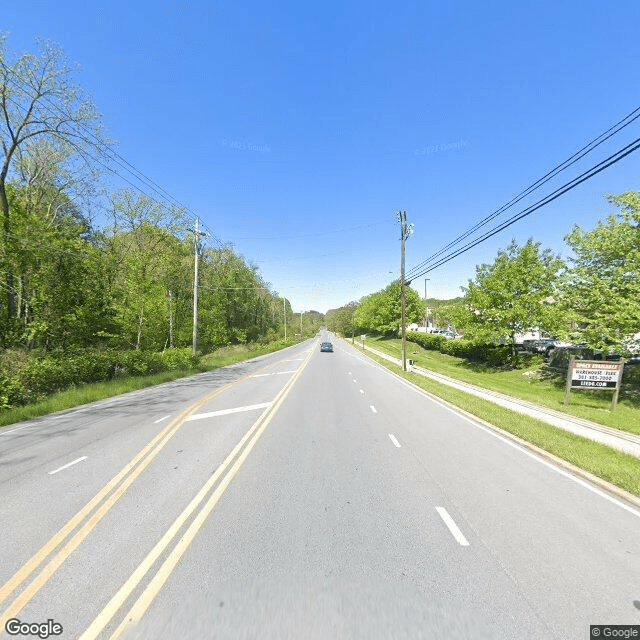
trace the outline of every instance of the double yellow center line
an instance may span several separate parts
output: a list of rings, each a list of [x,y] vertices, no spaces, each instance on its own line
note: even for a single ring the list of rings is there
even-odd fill
[[[215,397],[249,378],[253,374],[249,374],[206,395],[190,406],[175,418],[156,436],[70,520],[44,545],[0,588],[0,605],[81,525],[79,529],[49,561],[39,573],[0,616],[0,630],[8,620],[15,617],[37,593],[147,467],[190,416]],[[132,575],[107,605],[81,637],[85,640],[97,637],[151,567],[158,557],[176,535],[183,524],[204,499],[206,495],[231,463],[235,462],[160,569],[113,636],[118,637],[130,620],[137,620],[146,610],[238,470],[309,361],[314,350],[311,350],[301,366],[198,493]]]

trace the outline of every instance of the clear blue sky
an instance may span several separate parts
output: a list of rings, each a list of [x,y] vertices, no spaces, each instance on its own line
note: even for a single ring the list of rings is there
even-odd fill
[[[95,100],[120,154],[196,213],[219,238],[232,243],[297,310],[328,310],[382,288],[399,273],[400,247],[396,211],[404,208],[416,231],[407,244],[407,268],[414,266],[640,105],[638,74],[640,7],[638,0],[526,2],[352,2],[298,3],[176,2],[137,0],[83,1],[3,0],[1,28],[10,32],[8,46],[15,51],[34,48],[35,35],[56,40],[83,69],[77,78]],[[612,210],[602,196],[640,188],[640,151],[505,231],[429,275],[428,294],[443,298],[458,295],[479,263],[491,261],[514,237],[523,244],[529,236],[566,255],[563,238],[576,222],[588,228]],[[558,186],[640,135],[640,119],[553,183]],[[413,284],[424,294],[423,278]]]

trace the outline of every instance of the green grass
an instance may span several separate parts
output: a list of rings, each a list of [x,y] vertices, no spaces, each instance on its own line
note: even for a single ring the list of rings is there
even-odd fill
[[[501,407],[490,402],[417,374],[403,372],[401,367],[387,361],[369,352],[368,355],[386,367],[430,393],[505,431],[514,435],[564,460],[635,495],[640,497],[640,460],[630,455],[623,453],[601,444],[548,425],[542,422]]]
[[[0,411],[0,427],[9,425],[107,398],[215,369],[279,350],[297,342],[289,339],[286,343],[280,341],[264,345],[249,344],[245,345],[234,345],[222,348],[202,357],[199,366],[193,369],[164,372],[146,376],[119,378],[112,381],[80,385],[57,393],[28,405]]]
[[[571,403],[567,406],[563,404],[565,391],[564,382],[549,378],[545,368],[535,359],[531,366],[521,369],[498,369],[471,363],[463,359],[424,349],[418,345],[407,341],[407,359],[413,359],[416,365],[461,381],[499,392],[614,428],[640,435],[640,407],[630,399],[622,397],[613,413],[611,409],[612,392],[590,391],[571,392]],[[367,338],[365,344],[395,357],[401,358],[401,339]]]

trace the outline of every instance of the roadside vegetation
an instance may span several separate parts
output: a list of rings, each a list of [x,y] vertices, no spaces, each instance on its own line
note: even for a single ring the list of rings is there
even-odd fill
[[[257,267],[201,226],[180,205],[130,189],[114,189],[102,161],[115,156],[115,145],[105,137],[99,110],[75,79],[77,69],[54,42],[38,41],[38,51],[16,54],[8,48],[8,35],[0,35],[0,222],[0,420],[3,424],[200,371],[272,350],[301,337],[314,335],[324,321],[323,314],[313,311],[294,313],[288,300],[278,294],[262,277]],[[198,290],[198,332],[194,341],[194,290]]]
[[[508,365],[493,365],[439,352],[433,349],[428,350],[413,342],[407,342],[407,358],[413,360],[417,366],[484,388],[502,393],[578,417],[624,431],[640,435],[640,397],[635,388],[637,384],[635,380],[624,384],[615,411],[611,411],[612,392],[604,391],[572,391],[570,405],[564,405],[565,381],[563,373],[550,370],[540,356],[521,355],[518,368]],[[365,339],[365,345],[401,359],[401,339],[374,337]],[[629,366],[636,378],[640,365]],[[456,342],[451,339],[447,344]]]
[[[135,375],[127,375],[122,371],[113,376],[111,380],[96,382],[77,382],[68,384],[64,389],[33,394],[30,402],[0,411],[0,427],[115,396],[125,393],[209,371],[279,350],[297,343],[301,337],[278,340],[267,344],[253,343],[223,347],[201,357],[194,357],[187,353],[183,354],[182,360],[174,358],[175,367],[161,371],[142,373]],[[145,354],[156,361],[159,354]]]
[[[497,427],[562,459],[640,498],[640,459],[546,424],[542,422],[498,406],[490,402],[413,373],[403,372],[402,368],[369,352],[369,357],[430,393]],[[381,344],[377,340],[376,349]]]

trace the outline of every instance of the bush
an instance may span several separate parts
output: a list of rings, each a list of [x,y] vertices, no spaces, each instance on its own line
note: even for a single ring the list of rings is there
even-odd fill
[[[167,350],[161,353],[135,350],[123,351],[78,350],[62,351],[45,354],[12,350],[0,353],[0,372],[0,409],[6,409],[30,403],[46,396],[80,384],[107,381],[118,375],[140,376],[149,375],[166,371],[187,370],[195,368],[199,361],[199,357],[193,356],[190,348]]]
[[[446,338],[445,338],[439,334],[433,334],[413,332],[407,332],[407,340],[411,341],[418,344],[425,349],[430,350],[441,351],[443,343],[447,342]]]
[[[509,346],[502,346],[487,344],[477,340],[455,339],[449,340],[438,334],[428,334],[413,332],[406,335],[407,339],[429,350],[435,350],[441,353],[466,359],[475,362],[485,363],[489,365],[498,367],[503,366],[511,362],[511,350]]]

